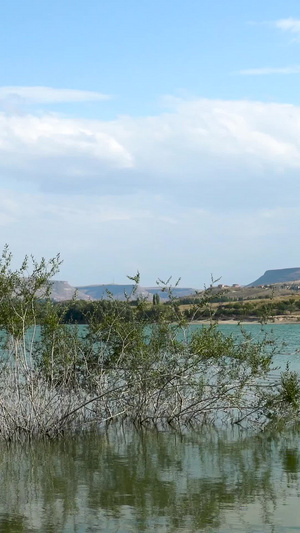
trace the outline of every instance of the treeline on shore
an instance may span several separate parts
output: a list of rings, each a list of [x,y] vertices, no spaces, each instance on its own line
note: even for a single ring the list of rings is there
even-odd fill
[[[262,299],[258,301],[238,301],[226,302],[222,301],[216,305],[217,298],[215,296],[203,305],[203,299],[190,299],[188,307],[181,299],[170,302],[154,304],[150,303],[146,303],[141,310],[137,301],[124,302],[107,300],[93,301],[88,302],[82,300],[67,302],[56,302],[55,305],[62,322],[66,324],[87,324],[92,316],[100,321],[103,320],[107,312],[112,305],[119,306],[120,311],[123,310],[124,320],[130,320],[132,315],[129,309],[137,308],[137,313],[140,319],[144,319],[150,321],[156,321],[158,317],[170,320],[177,320],[180,312],[181,319],[186,319],[187,321],[206,320],[213,317],[215,320],[230,319],[241,320],[246,318],[261,319],[270,319],[274,316],[282,315],[283,316],[292,314],[300,311],[300,298],[283,298],[279,300],[266,299]],[[42,317],[45,307],[45,303],[40,302],[39,307],[39,313]]]
[[[174,303],[172,306],[165,303],[151,304],[147,302],[142,302],[138,300],[128,301],[127,302],[112,299],[104,300],[92,301],[76,300],[60,302],[53,302],[53,305],[60,319],[61,323],[66,324],[78,324],[80,325],[89,324],[91,320],[100,322],[104,321],[107,315],[113,309],[117,309],[122,316],[124,321],[131,322],[133,315],[138,320],[142,320],[151,323],[163,318],[166,320],[178,319],[179,313],[179,303]],[[47,301],[40,301],[37,310],[39,319],[42,320],[47,312]],[[185,318],[183,313],[181,318]]]

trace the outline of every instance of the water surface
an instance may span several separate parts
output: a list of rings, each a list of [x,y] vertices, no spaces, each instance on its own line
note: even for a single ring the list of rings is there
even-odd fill
[[[0,532],[73,532],[103,531],[116,532],[189,532],[193,531],[228,532],[277,532],[300,531],[299,497],[300,493],[299,473],[300,463],[299,430],[295,429],[276,435],[255,435],[237,430],[223,431],[210,429],[181,435],[174,432],[137,431],[131,428],[114,427],[104,435],[84,435],[54,443],[40,443],[33,446],[2,447],[0,469],[1,487]]]
[[[300,531],[300,427],[288,428],[278,433],[256,433],[235,428],[215,429],[208,427],[195,431],[175,432],[139,431],[129,426],[113,426],[107,432],[87,434],[83,433],[55,442],[41,442],[30,445],[0,445],[0,532],[79,532],[175,532],[253,533],[262,532],[279,533]],[[300,356],[297,352],[300,338],[300,325],[296,324],[267,325],[279,342],[285,343],[275,361],[283,367],[289,359],[293,368],[300,370]],[[258,338],[261,334],[260,326],[252,324],[246,327]],[[236,326],[222,325],[222,330],[228,333],[237,331]]]

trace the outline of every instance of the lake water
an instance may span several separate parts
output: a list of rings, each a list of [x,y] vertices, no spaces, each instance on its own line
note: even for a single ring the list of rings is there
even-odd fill
[[[275,434],[264,433],[258,434],[243,430],[205,428],[198,431],[186,431],[183,435],[176,432],[139,431],[127,426],[113,426],[107,433],[78,435],[55,442],[44,442],[27,445],[0,445],[0,532],[78,532],[176,532],[253,533],[262,532],[279,533],[300,531],[300,427],[290,428]],[[266,326],[283,346],[275,362],[283,367],[289,359],[293,368],[300,371],[300,356],[297,352],[300,345],[300,324]],[[261,335],[260,326],[252,324],[246,327],[256,336]],[[223,325],[221,329],[228,333],[236,331],[236,327]]]

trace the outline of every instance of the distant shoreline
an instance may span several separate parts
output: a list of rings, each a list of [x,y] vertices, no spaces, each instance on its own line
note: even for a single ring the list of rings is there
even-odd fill
[[[300,315],[292,315],[288,316],[282,315],[277,315],[263,323],[266,324],[300,324]],[[224,320],[220,319],[216,319],[216,322],[220,325],[235,325],[242,324],[240,325],[259,324],[262,322],[254,318],[250,318],[245,318],[241,320],[239,319],[228,319]],[[208,320],[196,320],[189,323],[192,325],[209,325],[211,322]]]

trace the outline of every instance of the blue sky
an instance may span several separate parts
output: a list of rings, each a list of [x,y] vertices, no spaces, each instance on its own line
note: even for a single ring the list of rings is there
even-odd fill
[[[0,3],[1,32],[0,37],[0,235],[3,245],[8,242],[17,261],[26,253],[48,257],[60,252],[64,260],[59,277],[75,284],[124,282],[127,274],[140,270],[143,284],[154,284],[157,277],[182,276],[183,284],[199,287],[210,281],[210,274],[221,276],[224,283],[249,283],[269,268],[299,267],[300,178],[300,7],[297,1],[217,0],[125,0],[10,1]]]

